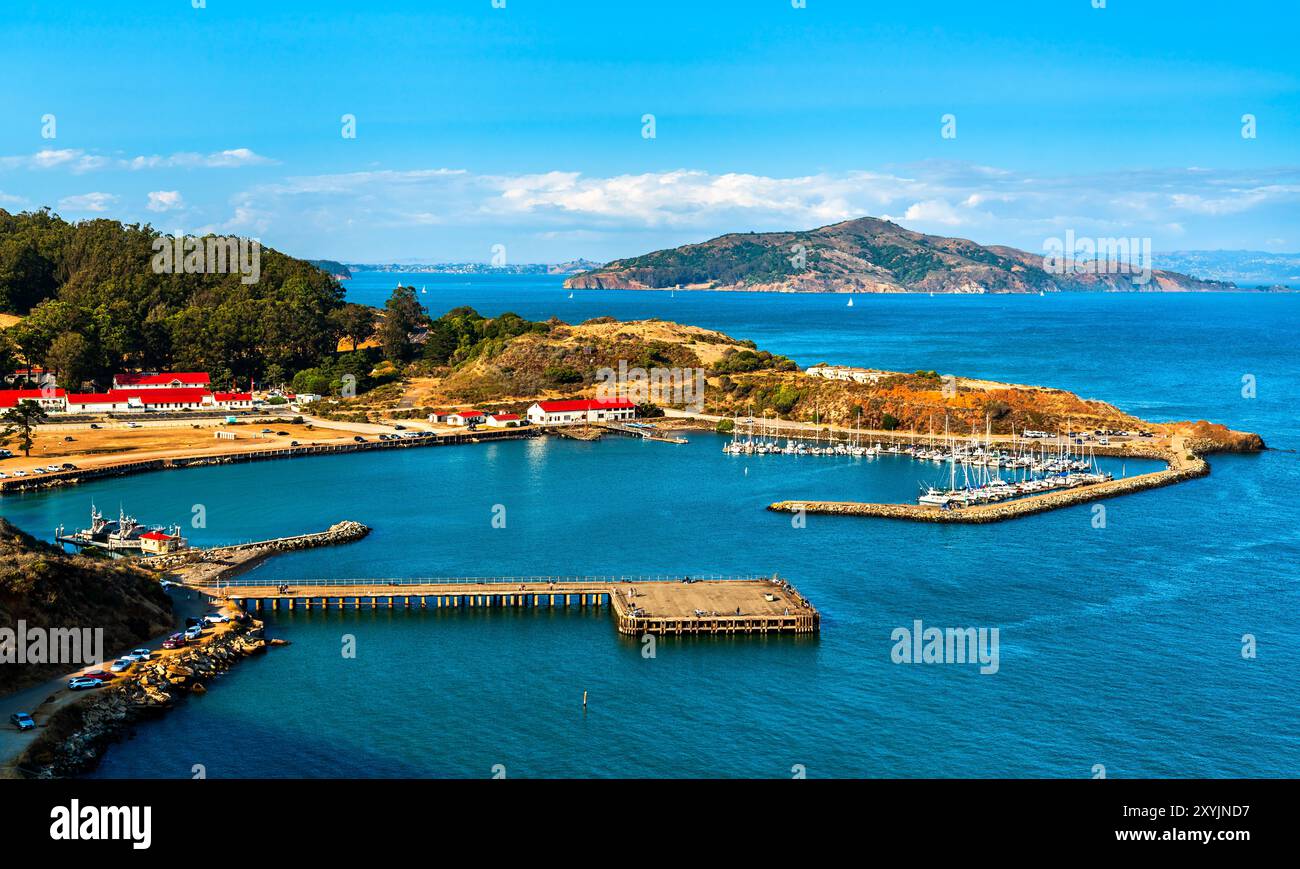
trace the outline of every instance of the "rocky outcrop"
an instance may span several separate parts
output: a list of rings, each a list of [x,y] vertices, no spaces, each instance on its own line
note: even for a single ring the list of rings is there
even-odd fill
[[[166,711],[190,693],[205,693],[208,683],[247,656],[263,652],[269,645],[262,635],[262,623],[248,618],[246,624],[237,623],[201,644],[138,665],[111,684],[55,712],[39,738],[26,751],[16,766],[29,778],[69,778],[91,771],[111,744],[124,736],[136,723]]]

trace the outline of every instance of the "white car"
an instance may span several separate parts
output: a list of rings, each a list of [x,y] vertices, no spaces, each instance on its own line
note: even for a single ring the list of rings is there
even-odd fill
[[[203,628],[201,626],[195,625],[185,630],[184,634],[185,640],[192,640],[201,637]]]
[[[57,465],[49,465],[45,467],[45,471],[56,472],[62,469]]]
[[[219,613],[211,613],[204,616],[205,620],[210,623],[216,624],[228,622],[229,618]]]
[[[0,479],[6,479],[7,477],[6,473],[0,472]]]
[[[110,671],[114,673],[120,673],[130,669],[134,661],[126,658],[121,658],[114,661],[110,667]]]
[[[14,476],[19,477],[27,476],[25,470],[18,470],[14,472]]]
[[[148,660],[152,654],[151,650],[144,648],[139,648],[131,650],[130,656],[133,656],[140,660]]]
[[[68,683],[68,688],[72,690],[77,690],[98,688],[103,684],[100,679],[90,678],[83,678],[80,677],[71,679]]]
[[[41,474],[45,473],[44,469],[39,467],[33,469],[32,473],[37,474]]]

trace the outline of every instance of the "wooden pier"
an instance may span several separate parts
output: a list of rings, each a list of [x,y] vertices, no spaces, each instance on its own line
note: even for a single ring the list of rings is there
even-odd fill
[[[491,608],[536,609],[609,607],[614,612],[618,631],[625,635],[818,633],[820,613],[788,583],[778,577],[701,579],[605,577],[543,578],[496,578],[372,580],[283,580],[270,585],[262,580],[243,580],[190,586],[212,597],[231,601],[247,610],[380,609],[436,609],[457,610]]]

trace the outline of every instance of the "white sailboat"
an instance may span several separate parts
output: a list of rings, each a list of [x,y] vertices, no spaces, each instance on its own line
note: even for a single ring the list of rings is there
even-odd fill
[[[852,294],[851,293],[847,303],[847,307],[853,307],[854,305],[854,299]]]

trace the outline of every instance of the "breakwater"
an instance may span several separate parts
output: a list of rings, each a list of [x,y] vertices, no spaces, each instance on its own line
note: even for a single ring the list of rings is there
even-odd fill
[[[282,553],[354,542],[368,536],[370,527],[350,519],[334,524],[324,531],[259,541],[248,542],[204,549],[197,548],[170,554],[150,557],[142,560],[145,565],[158,570],[168,571],[187,584],[200,586],[218,582],[249,568],[267,558]]]
[[[767,509],[778,512],[857,516],[939,523],[983,524],[1003,521],[1088,502],[1166,486],[1210,474],[1209,464],[1195,450],[1199,445],[1185,443],[1176,437],[1170,449],[1141,454],[1145,457],[1157,457],[1168,463],[1168,467],[1162,471],[990,504],[950,509],[910,504],[816,501],[781,501],[770,504]]]

